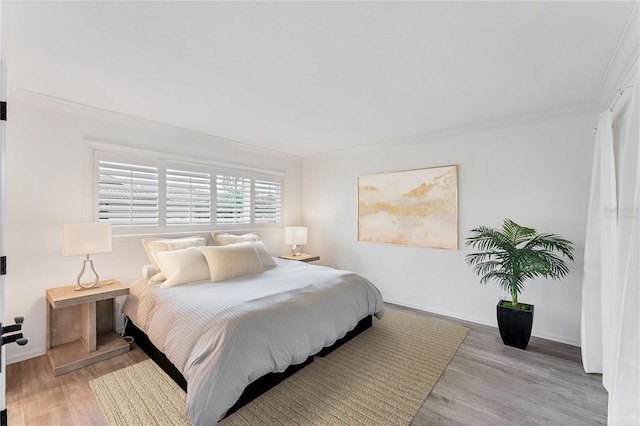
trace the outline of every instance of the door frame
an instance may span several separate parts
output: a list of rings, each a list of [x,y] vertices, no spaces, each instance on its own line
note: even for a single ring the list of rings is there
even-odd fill
[[[6,154],[6,142],[5,138],[6,126],[6,121],[0,119],[0,256],[5,256],[5,189],[6,181],[5,176]],[[0,345],[0,422],[1,426],[7,426],[6,393],[6,354],[4,345]],[[2,25],[3,17],[3,10],[4,2],[0,0],[0,101],[6,101],[6,58],[4,42],[5,39],[4,34],[5,25]],[[4,323],[5,315],[5,276],[0,274],[0,324]]]

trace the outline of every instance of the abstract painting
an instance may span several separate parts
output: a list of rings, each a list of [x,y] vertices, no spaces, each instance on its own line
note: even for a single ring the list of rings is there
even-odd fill
[[[437,248],[458,250],[457,180],[457,166],[444,166],[431,168],[379,174],[358,176],[358,241],[363,242]]]

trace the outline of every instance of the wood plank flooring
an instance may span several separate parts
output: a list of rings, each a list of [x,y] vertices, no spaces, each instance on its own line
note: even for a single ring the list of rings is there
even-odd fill
[[[411,426],[440,425],[590,425],[606,424],[607,394],[601,384],[601,375],[586,375],[582,369],[579,348],[536,338],[532,339],[526,351],[504,346],[496,329],[423,312],[407,309],[423,315],[469,327],[470,332],[441,378],[412,421]],[[58,377],[53,377],[47,358],[43,356],[7,366],[7,405],[9,425],[106,425],[105,420],[88,382],[93,379],[148,358],[134,343],[134,349],[127,353]]]
[[[581,361],[580,348],[533,337],[525,351],[503,345],[497,329],[491,327],[430,314],[425,314],[434,318],[466,326],[471,330],[453,359],[413,420],[412,426],[455,425],[560,425],[567,426],[606,424],[607,394],[601,382],[601,375],[584,373]]]
[[[9,425],[107,425],[106,421],[89,385],[90,380],[144,360],[148,358],[139,348],[134,348],[132,351],[54,378],[48,359],[45,355],[7,366],[6,402]]]

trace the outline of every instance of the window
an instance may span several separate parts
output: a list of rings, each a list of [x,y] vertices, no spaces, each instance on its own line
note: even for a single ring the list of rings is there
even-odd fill
[[[218,224],[251,224],[251,179],[245,177],[235,176],[228,174],[222,175],[218,175],[216,180],[217,200],[216,206],[217,220]]]
[[[211,175],[208,173],[203,173],[174,169],[166,169],[166,217],[167,225],[207,225],[211,224]]]
[[[278,181],[259,179],[254,179],[254,205],[255,223],[281,223],[281,183]]]
[[[118,226],[157,226],[159,213],[158,169],[154,167],[139,166],[134,164],[119,163],[106,161],[98,161],[98,195],[99,199],[98,206],[99,214],[97,218],[101,221],[106,221]]]
[[[162,158],[159,154],[142,155],[110,152],[93,149],[96,210],[95,220],[113,223],[115,233],[185,231],[189,229],[238,228],[249,228],[272,225],[279,226],[282,222],[282,177],[237,169],[221,168],[210,164]]]

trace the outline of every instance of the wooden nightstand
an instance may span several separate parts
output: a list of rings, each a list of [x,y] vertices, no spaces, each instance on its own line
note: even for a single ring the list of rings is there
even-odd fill
[[[129,343],[115,332],[115,297],[129,294],[129,288],[115,280],[104,280],[99,283],[100,287],[76,291],[76,285],[47,289],[46,293],[47,309],[47,322],[46,345],[48,357],[53,369],[54,377],[129,351],[130,347]]]
[[[295,260],[305,262],[312,262],[320,260],[320,257],[316,255],[313,255],[302,253],[301,254],[296,256],[292,255],[283,255],[278,257],[280,258],[290,260]]]

